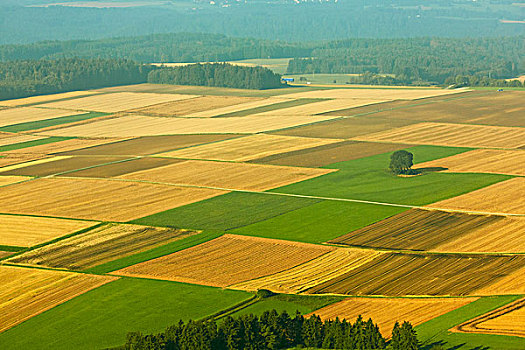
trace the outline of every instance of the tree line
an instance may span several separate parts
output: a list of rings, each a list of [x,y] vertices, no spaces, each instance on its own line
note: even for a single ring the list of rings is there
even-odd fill
[[[227,317],[219,325],[214,321],[181,321],[177,324],[169,327],[163,333],[147,335],[137,332],[128,333],[126,344],[120,348],[128,350],[159,350],[163,349],[176,350],[252,350],[285,349],[296,347],[331,349],[352,349],[359,350],[386,349],[386,340],[381,334],[377,325],[371,319],[364,321],[360,315],[354,323],[339,319],[322,321],[319,316],[304,317],[298,311],[294,316],[290,316],[286,311],[279,313],[275,310],[263,312],[260,317],[252,314],[243,315],[236,317]],[[389,347],[393,350],[418,350],[417,334],[409,322],[405,322],[401,325],[397,322],[394,327]]]

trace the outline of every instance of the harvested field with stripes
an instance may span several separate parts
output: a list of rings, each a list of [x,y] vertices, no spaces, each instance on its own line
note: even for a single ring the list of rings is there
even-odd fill
[[[10,259],[9,262],[20,264],[42,266],[75,270],[84,270],[110,261],[154,248],[199,233],[195,231],[124,224],[106,224],[92,230],[28,252]]]
[[[21,134],[9,134],[5,133],[7,134],[2,134],[0,138],[0,146],[4,146],[9,145],[26,142],[38,140],[47,138],[44,136],[29,135]]]
[[[99,94],[97,95],[48,103],[40,105],[41,107],[52,108],[59,108],[73,110],[94,111],[99,112],[112,113],[135,109],[152,105],[188,99],[194,98],[198,96],[192,95],[164,94],[143,93],[121,92],[117,93]]]
[[[431,97],[449,95],[467,91],[469,90],[464,89],[447,90],[439,89],[349,89],[346,88],[342,89],[334,89],[311,91],[284,95],[284,97],[291,98],[320,98],[343,99],[359,99],[382,100],[391,100],[406,99],[411,100]]]
[[[12,215],[0,215],[0,245],[23,247],[30,247],[39,244],[94,226],[97,222],[40,217]]]
[[[13,184],[27,180],[31,179],[30,177],[20,176],[0,176],[0,187]]]
[[[382,253],[370,250],[346,249],[337,249],[305,263],[279,273],[256,279],[232,285],[230,288],[252,291],[256,291],[260,289],[267,289],[279,293],[300,293],[310,288],[334,278],[370,261]]]
[[[492,334],[525,337],[525,297],[514,302],[461,324],[451,329],[454,332]]]
[[[18,154],[4,153],[0,153],[0,168],[15,165],[22,163],[31,161],[40,160],[51,157],[44,154]]]
[[[374,143],[351,141],[338,142],[334,139],[335,143],[294,151],[286,152],[255,159],[251,162],[255,163],[287,166],[320,167],[339,162],[362,158],[374,155],[393,151],[410,147],[410,145],[381,143]]]
[[[208,242],[162,257],[125,268],[114,272],[118,275],[160,279],[222,287],[248,280],[269,275],[283,271],[316,258],[333,250],[334,248],[309,244],[260,238],[231,235],[227,234]]]
[[[49,157],[42,156],[42,157],[32,160],[21,163],[14,164],[0,168],[0,173],[8,172],[12,171],[26,167],[49,163],[49,162],[53,162],[69,158],[66,156],[47,156]]]
[[[457,210],[474,211],[490,213],[525,214],[525,178],[519,177],[501,182],[463,195],[445,200],[429,205],[429,207],[436,208],[440,208]]]
[[[461,147],[498,148],[508,148],[506,149],[518,148],[525,145],[525,128],[491,126],[473,125],[442,123],[428,123],[421,123],[377,133],[364,135],[355,138],[356,140],[378,142],[388,142],[418,144]]]
[[[149,155],[164,152],[171,151],[175,149],[193,146],[201,144],[215,142],[235,137],[235,135],[218,135],[185,135],[163,136],[159,136],[141,137],[117,142],[109,143],[104,145],[71,151],[64,154],[69,155],[121,155],[132,156]]]
[[[283,136],[275,135],[257,134],[205,145],[192,147],[160,154],[158,156],[165,157],[169,157],[195,159],[203,159],[233,161],[246,161],[275,154],[335,143],[340,140],[331,139],[309,138]]]
[[[0,251],[0,259],[5,258],[13,254],[14,254],[14,252],[2,251]]]
[[[3,199],[0,203],[0,212],[15,214],[42,215],[84,219],[112,221],[127,221],[216,196],[227,192],[218,190],[195,188],[185,188],[172,186],[133,182],[89,179],[49,178],[35,180],[0,188],[0,195]]]
[[[267,116],[257,116],[222,118],[170,118],[129,115],[121,117],[105,119],[91,123],[68,127],[50,131],[45,134],[56,136],[103,137],[131,137],[165,135],[200,134],[232,134],[255,133],[292,127],[326,120],[334,118],[330,116],[281,116],[277,115]]]
[[[192,160],[124,175],[118,178],[122,179],[174,184],[244,190],[263,191],[327,174],[336,171],[332,169],[301,168],[251,164]]]
[[[82,114],[84,112],[74,112],[70,110],[57,109],[53,108],[22,107],[9,109],[0,110],[0,127],[4,126],[50,119],[74,115],[78,114]]]
[[[379,248],[422,250],[432,250],[438,246],[442,245],[471,232],[478,232],[479,229],[505,220],[504,216],[494,216],[472,215],[460,213],[454,213],[432,210],[412,209],[334,239],[330,243],[355,246],[365,246]],[[450,246],[462,251],[461,246]]]
[[[465,257],[454,255],[397,254],[392,253],[381,255],[375,259],[333,279],[309,289],[306,293],[315,294],[324,294],[329,293],[353,295],[383,295],[394,296],[417,295],[470,295],[480,289],[496,282],[503,277],[516,271],[525,264],[525,256],[471,256]]]
[[[510,175],[525,176],[525,150],[507,150],[485,149],[479,149],[463,153],[453,156],[419,164],[417,164],[417,168],[434,167],[442,167],[448,169],[445,171],[454,172],[487,173],[507,174]]]
[[[51,154],[64,152],[68,152],[110,143],[118,141],[122,139],[100,138],[94,138],[90,139],[76,138],[77,139],[72,139],[49,143],[41,145],[34,146],[5,152],[7,154]]]
[[[74,91],[70,92],[62,93],[47,95],[42,95],[16,99],[0,101],[0,105],[4,106],[13,107],[36,104],[58,100],[63,99],[67,99],[96,94],[99,92],[91,91]]]
[[[82,274],[34,269],[6,266],[0,266],[0,282],[2,286],[0,290],[0,333],[30,318],[67,301],[90,290],[115,280],[115,277]]]
[[[389,337],[396,321],[401,324],[404,321],[409,321],[414,327],[434,318],[466,305],[478,299],[476,298],[363,298],[349,298],[337,303],[329,305],[311,313],[319,316],[324,320],[328,319],[332,320],[338,317],[340,320],[345,319],[354,322],[360,314],[365,321],[370,317],[379,327],[380,331],[385,337]]]
[[[364,99],[336,99],[334,100],[329,100],[312,103],[304,105],[280,109],[274,111],[270,111],[258,114],[259,116],[266,115],[283,115],[304,116],[320,114],[342,109],[353,108],[376,103],[386,102],[386,100]]]
[[[77,177],[108,178],[115,177],[138,171],[146,170],[178,163],[182,162],[185,160],[165,158],[144,157],[136,159],[113,163],[81,170],[70,172],[65,175],[69,177]]]
[[[501,295],[508,294],[512,295],[525,294],[525,267],[524,267],[500,279],[491,285],[487,286],[475,291],[474,294],[479,295]]]
[[[221,107],[198,111],[184,115],[184,117],[189,118],[208,118],[215,117],[252,109],[270,105],[290,101],[292,101],[292,99],[283,98],[279,97],[269,97],[271,98],[260,99],[256,99],[244,103]]]
[[[198,113],[220,108],[253,102],[261,100],[262,98],[229,96],[203,96],[185,100],[165,103],[143,108],[127,111],[144,115],[164,117],[179,117],[183,116],[188,117],[195,117]]]

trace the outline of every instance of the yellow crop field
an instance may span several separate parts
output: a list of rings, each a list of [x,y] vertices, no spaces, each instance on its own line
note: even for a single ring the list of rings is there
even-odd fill
[[[72,273],[68,272],[54,271],[6,266],[0,266],[0,300],[0,333],[28,319],[67,301],[90,290],[115,280],[115,277]]]
[[[406,99],[411,100],[437,96],[449,95],[467,91],[469,91],[464,89],[447,90],[437,89],[329,89],[327,90],[319,90],[283,95],[283,97],[292,98],[318,98],[341,99],[358,99],[381,100],[391,100]]]
[[[22,176],[0,176],[0,187],[13,184],[27,180],[31,179],[30,177]]]
[[[377,133],[363,135],[354,138],[355,140],[379,142],[385,142],[419,144],[444,146],[467,147],[492,148],[518,148],[525,145],[525,128],[457,124],[443,123],[429,123],[425,122],[411,125]]]
[[[451,329],[452,331],[466,333],[473,333],[492,334],[512,336],[525,337],[525,297],[516,301],[461,324]]]
[[[516,177],[469,193],[448,199],[429,205],[429,207],[438,208],[480,212],[489,213],[525,214],[525,178],[521,177]]]
[[[525,253],[525,221],[525,217],[505,217],[504,219],[478,228],[453,240],[447,242],[432,249],[432,251],[443,252],[488,252]]]
[[[280,97],[270,97],[263,99],[259,99],[238,104],[216,108],[209,109],[192,113],[186,114],[185,117],[190,118],[208,118],[221,115],[227,114],[249,109],[261,107],[282,102],[291,101],[291,99],[284,98]]]
[[[417,164],[417,168],[434,167],[441,167],[445,168],[450,172],[460,172],[493,173],[525,176],[525,150],[507,150],[485,149],[479,149],[467,152],[448,157],[435,160],[428,162]]]
[[[22,154],[0,153],[0,168],[5,166],[9,166],[19,164],[25,162],[37,160],[46,158],[47,156],[44,154]]]
[[[96,224],[96,222],[40,217],[23,216],[13,215],[0,215],[0,245],[16,246],[23,247],[29,247],[87,228]]]
[[[525,268],[523,268],[505,276],[493,283],[472,293],[474,295],[502,295],[507,294],[512,295],[525,294]]]
[[[286,128],[306,124],[337,118],[333,116],[281,116],[277,115],[222,118],[171,118],[130,115],[117,118],[110,118],[89,123],[48,131],[43,134],[57,136],[102,137],[131,137],[161,135],[192,134],[202,134],[255,133]]]
[[[288,167],[239,163],[216,162],[211,161],[190,160],[161,167],[126,174],[118,177],[123,179],[175,184],[231,189],[259,191],[263,191],[327,174],[338,170],[327,169]]]
[[[83,96],[95,94],[99,92],[91,91],[74,91],[70,92],[62,93],[47,95],[42,95],[16,99],[10,100],[0,101],[0,105],[4,106],[13,107],[34,104],[47,102],[62,99],[66,99]]]
[[[276,273],[313,259],[334,249],[334,248],[310,244],[226,234],[218,238],[175,253],[134,265],[114,272],[114,274],[125,276],[134,276],[200,284],[221,287]]]
[[[154,248],[199,233],[195,231],[125,224],[106,224],[89,231],[25,253],[7,261],[19,264],[43,266],[76,270],[82,270],[124,257]]]
[[[267,289],[279,293],[300,293],[318,284],[323,283],[374,259],[381,253],[373,250],[347,249],[340,248],[305,263],[276,274],[240,283],[230,286],[230,288],[252,291],[256,291],[259,289]]]
[[[77,138],[62,141],[49,143],[10,151],[3,153],[12,155],[21,154],[50,154],[62,152],[67,152],[76,150],[105,144],[125,140],[121,138],[93,138],[89,139],[85,138]]]
[[[313,138],[284,136],[261,134],[257,134],[204,145],[186,148],[170,152],[159,154],[158,156],[165,157],[169,157],[195,159],[203,159],[233,161],[247,161],[271,155],[325,145],[342,141],[337,139],[331,139]]]
[[[13,252],[1,251],[0,252],[0,259],[7,257],[13,254]]]
[[[0,138],[0,146],[10,145],[13,144],[32,141],[42,139],[46,137],[33,135],[17,134],[8,134],[3,137]]]
[[[16,164],[10,165],[0,168],[0,173],[1,173],[27,167],[30,166],[52,162],[61,160],[71,158],[71,156],[53,156],[55,157],[50,157],[46,158],[33,160],[22,163],[18,163]]]
[[[28,214],[108,221],[128,221],[169,209],[216,196],[227,192],[218,190],[195,188],[185,188],[164,185],[99,179],[46,178],[0,188],[0,195],[3,199],[0,203],[0,212],[14,214]]]
[[[334,111],[344,109],[359,107],[371,104],[383,102],[388,100],[360,99],[335,99],[331,100],[323,101],[292,107],[256,114],[257,116],[270,115],[281,115],[304,116],[320,114]]]
[[[53,108],[102,112],[111,113],[129,110],[158,104],[194,98],[197,95],[167,94],[143,93],[121,92],[115,93],[102,94],[74,99],[62,101],[53,102],[41,105],[42,107]]]
[[[349,298],[339,302],[322,308],[311,313],[319,316],[324,320],[338,318],[353,322],[360,314],[366,322],[367,318],[372,318],[373,322],[378,324],[380,331],[384,336],[389,337],[396,321],[400,323],[404,321],[408,321],[415,326],[475,301],[478,298]]]
[[[13,108],[2,110],[0,110],[0,127],[5,126],[22,123],[31,122],[62,117],[67,116],[78,114],[82,114],[82,112],[72,112],[71,110],[67,110],[52,108],[23,107],[22,107],[17,108]]]

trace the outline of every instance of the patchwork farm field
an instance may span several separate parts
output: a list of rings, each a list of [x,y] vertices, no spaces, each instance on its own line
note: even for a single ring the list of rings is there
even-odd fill
[[[513,350],[523,348],[522,305],[515,302],[525,295],[525,232],[523,152],[525,145],[522,92],[471,91],[462,89],[292,87],[259,91],[205,87],[143,84],[0,101],[0,203],[0,348],[95,349],[123,346],[128,332],[158,333],[181,320],[221,319],[229,315],[262,314],[269,309],[320,315],[323,319],[371,317],[388,338],[395,321],[412,321],[426,350],[437,344],[449,348]],[[400,149],[413,153],[415,176],[396,176],[388,169],[392,154]],[[457,326],[468,332],[452,332]]]

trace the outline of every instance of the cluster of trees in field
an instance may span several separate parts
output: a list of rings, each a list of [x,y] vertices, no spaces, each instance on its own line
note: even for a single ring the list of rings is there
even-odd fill
[[[118,85],[132,84],[146,82],[150,68],[141,64],[125,59],[89,59],[65,58],[56,60],[41,60],[15,61],[0,63],[0,99],[9,99],[29,96],[95,88]]]
[[[378,80],[381,84],[395,85],[400,84],[425,84],[430,83],[443,84],[449,79],[455,80],[457,76],[479,77],[471,80],[471,85],[478,85],[495,83],[494,79],[513,78],[525,72],[525,61],[523,53],[525,49],[524,41],[525,37],[520,37],[467,39],[433,38],[393,39],[351,39],[325,43],[312,50],[311,58],[297,58],[290,61],[287,72],[289,74],[313,73],[370,74],[362,78],[364,83],[373,83]],[[393,75],[381,78],[380,74]]]
[[[389,167],[392,172],[396,175],[414,175],[416,171],[412,169],[413,163],[413,154],[407,151],[403,150],[399,150],[392,153],[390,159],[391,159]]]
[[[275,310],[265,312],[259,317],[252,314],[243,315],[235,318],[227,317],[218,325],[213,321],[193,321],[185,322],[181,321],[176,325],[168,327],[165,332],[155,335],[144,335],[138,332],[128,333],[127,342],[122,348],[128,350],[158,350],[162,349],[183,350],[251,350],[286,349],[299,346],[303,347],[329,349],[353,349],[357,350],[374,349],[386,349],[386,343],[377,326],[371,319],[365,321],[360,317],[353,323],[344,320],[322,321],[317,315],[307,318],[298,313],[293,317],[285,312],[279,313]],[[409,322],[405,322],[401,325],[396,323],[390,343],[389,349],[396,350],[418,350],[418,342],[416,333]]]
[[[266,68],[260,67],[253,67],[239,66],[223,63],[214,63],[210,64],[194,64],[177,67],[163,67],[149,73],[148,82],[153,83],[183,85],[193,85],[223,87],[251,89],[263,89],[276,88],[282,86],[279,75]]]

